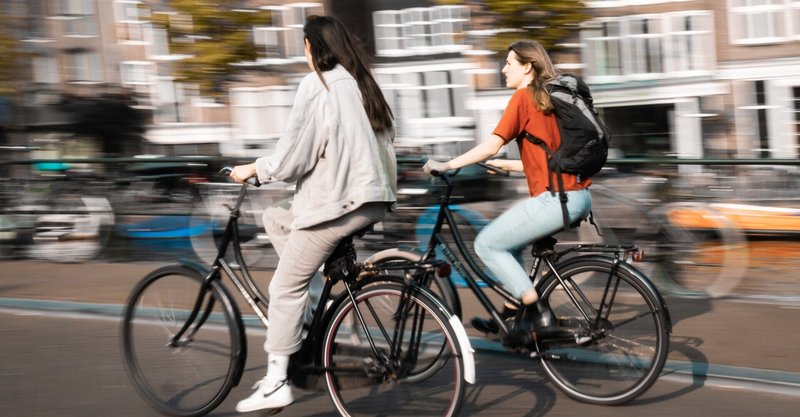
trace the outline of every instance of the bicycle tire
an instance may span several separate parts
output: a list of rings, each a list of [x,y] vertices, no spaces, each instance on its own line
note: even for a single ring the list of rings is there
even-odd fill
[[[454,315],[462,319],[462,310],[460,300],[454,283],[447,277],[441,277],[436,273],[429,288],[433,294],[441,299]],[[393,263],[412,262],[416,262],[421,261],[422,255],[414,252],[397,249],[389,249],[376,253],[365,261],[370,262],[378,268],[389,266]],[[385,273],[390,274],[396,271],[388,270]]]
[[[575,337],[558,341],[537,340],[536,345],[541,363],[549,379],[568,396],[582,402],[604,405],[622,404],[636,398],[650,388],[660,375],[668,355],[670,324],[669,315],[663,300],[646,278],[628,264],[618,264],[616,268],[613,260],[607,257],[590,255],[572,258],[557,266],[557,270],[566,284],[570,287],[589,316],[595,320],[606,282],[611,282],[614,296],[605,306],[607,314],[604,318],[596,320],[598,327],[590,342],[578,344]],[[551,272],[540,281],[537,287],[541,298],[548,301],[559,324],[574,331],[577,336],[591,335],[590,325],[569,299],[560,281]],[[579,277],[582,284],[575,284]]]
[[[136,389],[149,404],[162,413],[177,416],[199,416],[208,413],[221,403],[239,380],[243,371],[247,348],[241,315],[225,287],[217,280],[212,280],[205,296],[203,311],[211,306],[210,314],[197,331],[188,338],[183,338],[179,346],[170,346],[171,339],[185,322],[200,291],[203,278],[198,272],[182,265],[170,265],[151,272],[135,287],[126,305],[122,325],[122,348],[127,372]],[[203,321],[202,312],[194,322]]]
[[[392,281],[367,286],[355,294],[357,306],[348,297],[337,305],[326,324],[321,353],[327,390],[336,408],[342,416],[358,416],[375,415],[378,409],[384,416],[417,414],[423,409],[425,415],[455,416],[460,409],[464,391],[464,362],[456,335],[449,322],[449,317],[441,309],[441,304],[422,291],[416,291],[404,285]],[[381,358],[375,358],[366,333],[355,314],[356,309],[361,312]],[[436,373],[422,376],[418,369],[430,369],[437,362]],[[412,335],[405,335],[409,324],[419,332],[411,331]],[[382,358],[392,363],[390,367],[381,366]],[[447,345],[447,355],[441,352],[442,345]],[[392,341],[401,341],[392,348]],[[405,299],[404,309],[399,307]]]

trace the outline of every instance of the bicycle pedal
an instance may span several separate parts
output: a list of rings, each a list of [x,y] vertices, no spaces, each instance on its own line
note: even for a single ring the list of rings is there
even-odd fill
[[[276,408],[268,409],[264,411],[263,415],[267,416],[271,416],[280,413],[283,409],[283,407],[279,407],[281,408]]]
[[[587,345],[591,343],[593,339],[591,336],[581,336],[576,334],[575,337],[575,341],[577,345],[583,346]]]

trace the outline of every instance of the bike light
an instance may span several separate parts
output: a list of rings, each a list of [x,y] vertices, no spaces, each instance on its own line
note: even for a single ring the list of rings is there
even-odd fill
[[[638,262],[642,262],[644,259],[645,255],[644,251],[640,249],[633,252],[632,257],[633,261]]]

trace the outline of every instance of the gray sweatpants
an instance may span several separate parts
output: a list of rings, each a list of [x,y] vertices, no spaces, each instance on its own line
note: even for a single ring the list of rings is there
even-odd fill
[[[269,326],[264,347],[266,352],[284,355],[289,355],[299,350],[302,342],[302,328],[309,299],[309,287],[313,290],[317,302],[323,283],[318,270],[342,239],[363,228],[382,220],[387,211],[388,203],[368,203],[337,219],[305,229],[291,231],[290,227],[293,217],[286,205],[279,205],[267,208],[264,213],[263,218],[267,233],[279,256],[277,268],[269,285],[268,292],[269,299],[268,314]]]

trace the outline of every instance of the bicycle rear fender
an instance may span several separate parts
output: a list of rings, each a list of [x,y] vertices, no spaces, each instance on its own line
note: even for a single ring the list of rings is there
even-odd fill
[[[390,248],[376,253],[370,256],[365,262],[376,263],[374,262],[389,258],[404,258],[410,261],[420,261],[423,255],[412,251],[404,250],[397,248]]]
[[[657,301],[664,312],[665,322],[668,333],[672,334],[672,323],[670,313],[665,301],[661,293],[648,277],[643,273],[632,265],[626,262],[620,262],[618,267],[640,279],[643,284],[657,297]],[[612,258],[607,256],[590,254],[571,258],[557,264],[559,268],[578,262],[589,260],[597,260],[607,262],[613,262]],[[539,280],[536,285],[537,292],[541,292],[540,286],[544,280]]]

